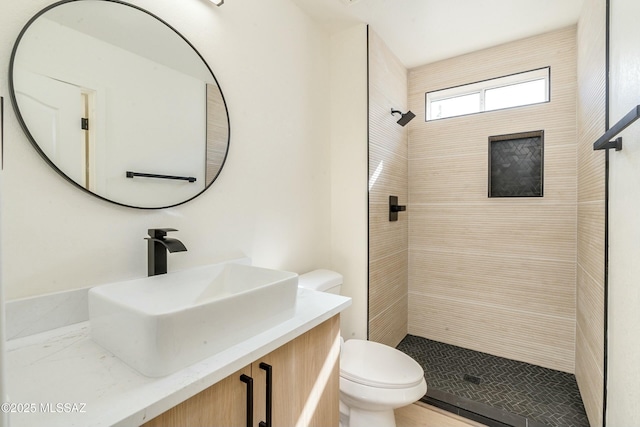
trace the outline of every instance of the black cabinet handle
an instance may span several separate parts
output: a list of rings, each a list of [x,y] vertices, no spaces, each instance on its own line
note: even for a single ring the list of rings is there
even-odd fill
[[[245,383],[246,383],[247,387],[246,408],[246,427],[252,427],[253,415],[253,379],[249,376],[243,374],[240,376],[240,380]]]
[[[266,371],[266,422],[262,420],[259,424],[259,427],[272,427],[272,366],[262,362],[259,364],[259,368]]]

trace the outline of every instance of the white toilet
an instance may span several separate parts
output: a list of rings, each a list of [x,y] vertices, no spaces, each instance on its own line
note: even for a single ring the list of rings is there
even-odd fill
[[[422,367],[410,357],[396,349],[376,342],[354,339],[350,339],[342,345],[340,359],[340,427],[395,427],[394,409],[408,405],[418,400],[425,395],[427,388]],[[315,270],[299,276],[299,287],[320,291],[339,294],[343,280],[341,274],[328,270]]]

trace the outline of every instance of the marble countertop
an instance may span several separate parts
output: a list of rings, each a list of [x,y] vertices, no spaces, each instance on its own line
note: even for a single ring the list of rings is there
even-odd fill
[[[351,298],[298,288],[296,311],[292,319],[173,374],[159,378],[150,378],[141,375],[90,339],[90,322],[83,322],[7,342],[7,364],[10,407],[3,406],[2,410],[9,413],[10,427],[35,426],[138,426],[203,390],[339,313],[351,304]]]

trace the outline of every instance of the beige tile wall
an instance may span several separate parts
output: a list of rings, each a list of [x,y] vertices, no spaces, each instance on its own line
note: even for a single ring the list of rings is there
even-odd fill
[[[407,96],[407,70],[373,30],[369,29],[369,218],[369,339],[395,347],[407,333],[408,280],[407,275],[408,249],[408,217],[406,212],[399,213],[399,221],[388,222],[389,195],[399,196],[399,204],[407,204],[408,191],[407,158],[407,130],[396,123],[398,117],[390,114],[391,107],[406,112]]]
[[[226,156],[229,142],[229,127],[227,119],[219,119],[227,116],[226,106],[218,85],[206,84],[206,101],[207,105],[206,110],[206,145],[205,180],[204,187],[208,186],[217,176],[220,171]]]
[[[568,28],[409,70],[409,106],[418,117],[409,126],[409,333],[451,344],[573,373],[575,358],[575,310],[577,201],[576,128],[576,29]],[[425,92],[540,68],[551,66],[551,103],[428,122],[424,120]],[[488,199],[487,194],[488,136],[544,129],[544,198]]]
[[[602,426],[603,392],[604,334],[604,229],[605,162],[604,152],[593,152],[592,143],[601,136],[605,129],[605,100],[606,72],[605,68],[606,6],[603,0],[586,0],[578,25],[577,40],[578,49],[577,64],[579,86],[577,107],[578,119],[578,201],[577,295],[576,352],[575,373],[591,426]]]

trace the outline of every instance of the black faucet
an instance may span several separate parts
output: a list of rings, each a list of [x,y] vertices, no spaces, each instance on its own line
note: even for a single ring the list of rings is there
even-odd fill
[[[165,238],[168,232],[178,230],[171,228],[161,228],[157,229],[148,229],[149,237],[144,238],[148,241],[148,276],[152,276],[167,273],[167,250],[172,253],[175,252],[187,251],[187,249],[182,242],[177,239],[171,238]]]

